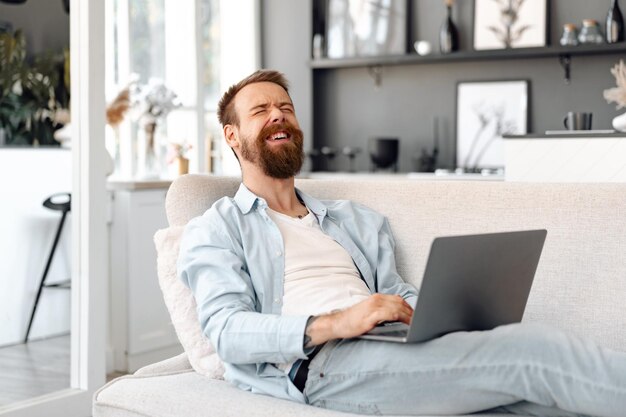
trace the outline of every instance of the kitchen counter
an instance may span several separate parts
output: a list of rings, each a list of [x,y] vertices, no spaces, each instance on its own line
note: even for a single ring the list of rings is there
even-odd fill
[[[504,175],[500,174],[493,174],[485,175],[478,173],[453,173],[455,172],[427,173],[414,172],[406,173],[378,172],[357,172],[353,173],[347,172],[311,172],[307,173],[303,173],[297,178],[322,179],[330,179],[335,178],[345,180],[389,180],[389,181],[410,179],[414,180],[431,181],[437,180],[448,181],[500,181],[504,180]]]
[[[562,139],[585,138],[619,138],[626,139],[626,133],[609,130],[604,131],[596,130],[590,130],[588,131],[554,131],[560,133],[542,134],[509,135],[503,135],[504,139]]]
[[[110,177],[107,181],[107,189],[111,191],[126,190],[137,190],[160,189],[167,189],[173,181],[173,179],[147,179],[143,180],[137,179],[129,179]]]
[[[505,136],[505,157],[506,181],[539,182],[626,182],[626,133],[595,133],[589,131],[568,134],[548,135]]]
[[[296,177],[300,179],[319,179],[340,178],[344,180],[382,180],[389,181],[409,179],[430,181],[433,180],[456,181],[501,181],[505,179],[503,174],[458,173],[450,172],[424,173],[418,172],[403,173],[383,172],[350,172],[340,171],[334,172],[322,171],[320,172],[304,172]],[[147,180],[116,178],[108,178],[107,185],[107,189],[111,191],[130,190],[167,189],[175,179],[155,179]]]

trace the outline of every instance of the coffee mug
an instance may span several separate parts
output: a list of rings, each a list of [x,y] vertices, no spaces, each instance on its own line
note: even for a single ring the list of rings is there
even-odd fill
[[[580,112],[568,112],[563,120],[564,126],[567,130],[591,130],[592,124],[592,113]]]

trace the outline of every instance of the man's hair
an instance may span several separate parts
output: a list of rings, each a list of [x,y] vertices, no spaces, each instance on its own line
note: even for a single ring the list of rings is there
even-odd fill
[[[288,82],[283,73],[273,70],[259,70],[233,85],[227,90],[219,101],[217,114],[218,120],[222,126],[230,124],[238,126],[240,121],[234,108],[234,98],[240,90],[250,84],[262,82],[269,82],[274,83],[280,86],[288,93]]]

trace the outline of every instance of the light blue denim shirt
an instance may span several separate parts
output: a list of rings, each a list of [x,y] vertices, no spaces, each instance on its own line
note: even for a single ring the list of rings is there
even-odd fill
[[[196,301],[200,325],[226,366],[225,379],[242,389],[275,397],[304,402],[304,397],[284,372],[272,365],[308,358],[303,346],[304,332],[308,316],[281,316],[284,279],[284,246],[280,230],[267,214],[268,205],[265,200],[253,194],[242,183],[234,198],[225,197],[216,202],[205,214],[190,221],[183,235],[177,267],[179,277],[192,291]],[[322,231],[339,243],[351,256],[363,279],[372,293],[398,294],[414,307],[416,303],[418,290],[403,281],[396,271],[393,238],[386,218],[366,207],[349,201],[320,201],[296,189],[297,194],[317,219]]]

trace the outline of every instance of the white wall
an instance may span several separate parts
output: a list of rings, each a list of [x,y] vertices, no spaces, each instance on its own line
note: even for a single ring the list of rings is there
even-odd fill
[[[264,68],[278,70],[285,74],[290,83],[290,95],[293,101],[300,126],[304,134],[304,148],[307,152],[312,148],[313,140],[313,100],[313,83],[312,72],[308,65],[311,59],[312,17],[312,0],[301,1],[285,0],[267,0],[263,3],[262,36],[263,44],[262,64]],[[305,172],[311,169],[307,160],[303,170]]]
[[[71,176],[72,170],[71,151],[67,149],[0,148],[0,268],[0,346],[22,342],[38,287],[60,218],[61,212],[48,209],[42,206],[43,201],[54,193],[71,191],[72,180]],[[70,291],[59,289],[44,289],[31,331],[31,338],[41,337],[70,332]],[[69,279],[71,264],[70,256],[71,250],[71,213],[67,218],[46,282],[50,283]]]

